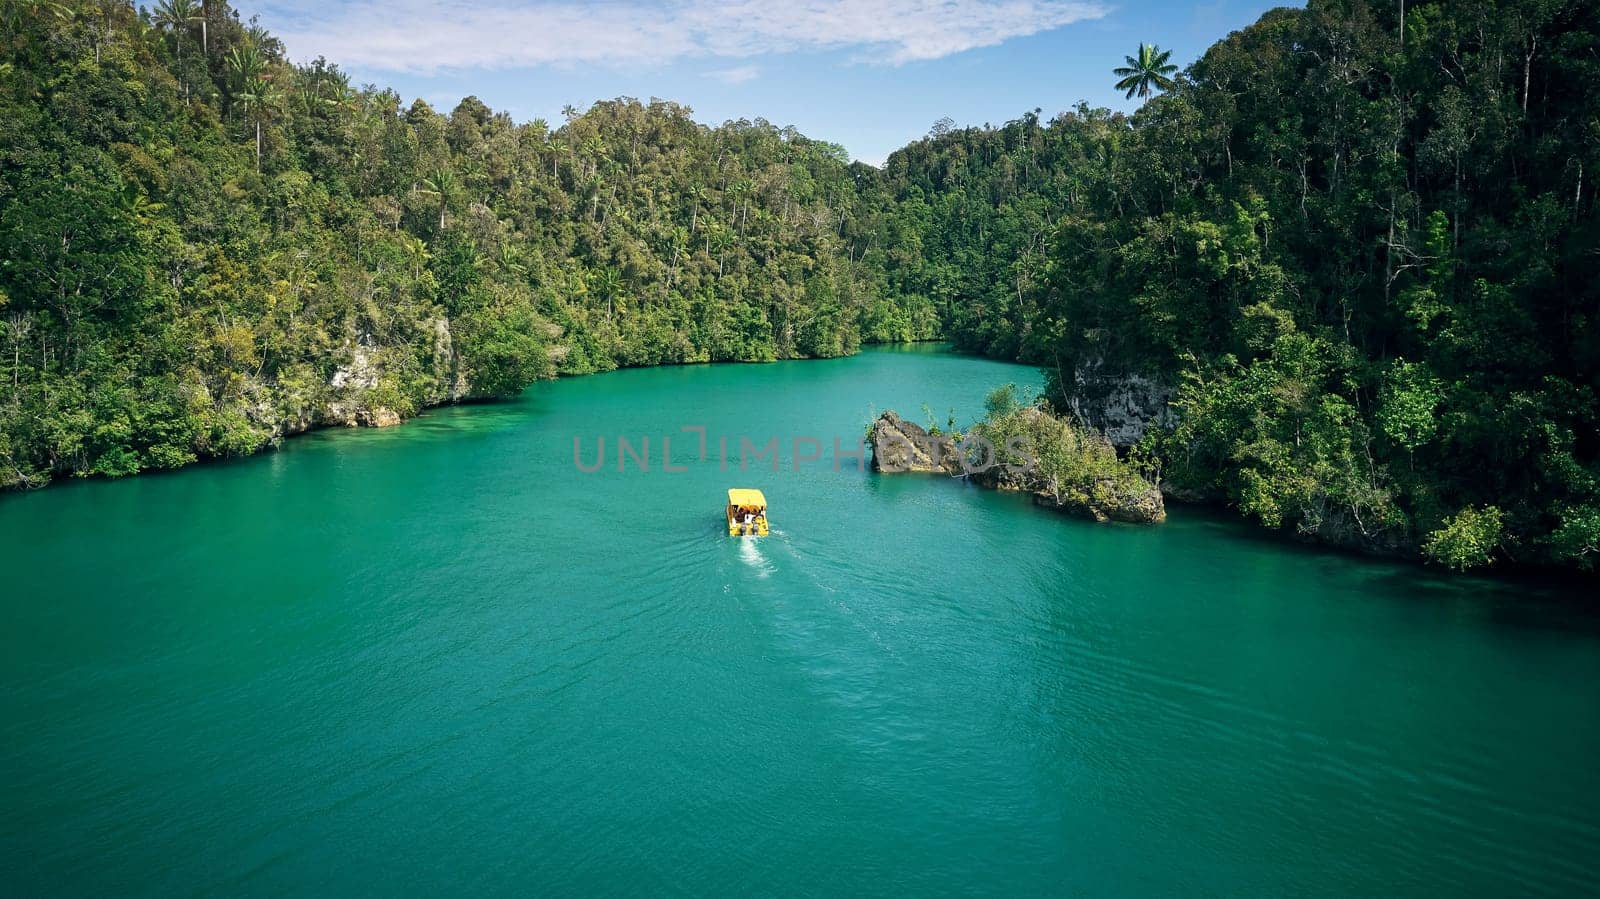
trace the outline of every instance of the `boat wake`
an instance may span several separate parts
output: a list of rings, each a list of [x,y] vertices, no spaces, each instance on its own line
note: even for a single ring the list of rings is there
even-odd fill
[[[828,570],[818,568],[808,556],[800,550],[786,532],[773,529],[772,534],[778,539],[777,546],[794,564],[794,568],[804,575],[834,611],[839,621],[846,622],[865,636],[881,651],[891,657],[899,660],[900,654],[881,632],[877,622],[871,614],[862,615],[852,604],[849,589],[842,593],[837,585],[824,579]]]
[[[762,552],[759,546],[758,539],[753,537],[740,537],[739,542],[739,552],[742,561],[756,571],[759,577],[764,578],[769,577],[774,569],[771,563]]]

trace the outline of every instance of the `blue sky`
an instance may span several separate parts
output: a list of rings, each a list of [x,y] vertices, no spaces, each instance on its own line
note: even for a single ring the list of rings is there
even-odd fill
[[[1281,3],[1246,0],[1106,2],[1099,0],[616,0],[588,4],[554,0],[235,0],[243,17],[257,14],[300,62],[323,54],[361,82],[388,86],[447,111],[469,93],[523,121],[539,117],[559,125],[562,107],[618,96],[659,97],[688,104],[704,122],[760,117],[845,146],[855,158],[876,164],[946,115],[962,125],[1006,122],[1037,106],[1048,117],[1082,99],[1096,105],[1132,109],[1112,87],[1111,70],[1144,39],[1173,50],[1173,61],[1185,66],[1213,42]]]

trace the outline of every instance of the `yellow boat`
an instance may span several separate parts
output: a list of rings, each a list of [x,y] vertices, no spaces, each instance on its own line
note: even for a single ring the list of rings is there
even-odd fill
[[[729,536],[757,535],[766,536],[770,532],[766,513],[767,507],[764,496],[760,490],[735,488],[728,491],[728,504],[726,510]]]

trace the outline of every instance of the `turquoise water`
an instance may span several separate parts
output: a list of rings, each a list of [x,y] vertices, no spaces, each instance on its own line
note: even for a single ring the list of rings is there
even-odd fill
[[[1600,616],[1570,595],[1290,547],[1216,516],[1179,507],[1157,528],[1080,523],[943,478],[833,470],[833,436],[848,444],[882,408],[974,418],[988,389],[1006,381],[1038,384],[1034,370],[933,352],[872,350],[850,360],[629,371],[538,385],[516,403],[438,411],[399,429],[311,434],[260,457],[121,481],[77,483],[0,501],[0,777],[0,883],[9,894],[617,893],[1223,895],[1572,895],[1600,889]],[[822,439],[824,460],[738,473],[738,436]],[[727,486],[765,489],[776,532],[762,541],[718,536]],[[615,471],[616,436],[650,437],[652,470]],[[592,465],[598,435],[607,436],[607,468],[587,475],[574,468],[574,436]],[[684,425],[706,425],[711,453],[703,463]],[[660,470],[661,436],[687,472]],[[720,435],[730,435],[730,472],[716,458]]]

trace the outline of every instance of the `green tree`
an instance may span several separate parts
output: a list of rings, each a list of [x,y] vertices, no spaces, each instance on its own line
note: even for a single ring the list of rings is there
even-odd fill
[[[442,167],[435,170],[422,180],[422,193],[436,198],[438,215],[438,228],[441,232],[445,229],[449,207],[458,190],[458,180],[454,171],[448,168]]]
[[[277,87],[263,76],[257,75],[246,80],[236,96],[247,122],[253,126],[254,137],[255,170],[258,174],[261,168],[263,133],[263,125],[270,120],[281,102],[282,96]]]
[[[1408,452],[1408,457],[1413,457],[1417,449],[1431,441],[1437,431],[1437,409],[1443,398],[1442,385],[1432,374],[1425,363],[1412,363],[1398,359],[1389,371],[1380,394],[1377,419],[1385,435]]]
[[[257,45],[248,42],[234,47],[227,55],[227,65],[238,83],[243,84],[261,75],[265,69],[266,61]]]
[[[1552,542],[1559,557],[1586,571],[1593,570],[1596,558],[1600,556],[1600,507],[1573,508],[1564,511],[1561,524],[1552,535]]]
[[[1022,408],[1023,402],[1019,399],[1017,387],[1014,383],[1008,383],[990,391],[985,398],[985,408],[987,419],[996,420],[1007,418]]]
[[[176,36],[179,55],[181,60],[183,35],[191,23],[197,19],[199,8],[195,0],[159,0],[155,7],[153,18],[157,25],[173,32]]]
[[[1136,56],[1125,57],[1127,65],[1115,68],[1112,72],[1121,79],[1115,84],[1115,88],[1126,92],[1126,98],[1131,99],[1136,95],[1145,99],[1157,90],[1164,91],[1171,90],[1174,84],[1173,76],[1179,67],[1168,62],[1172,51],[1162,51],[1157,45],[1141,43]]]
[[[1423,552],[1428,559],[1457,570],[1465,570],[1490,564],[1502,539],[1504,516],[1501,510],[1492,505],[1481,509],[1466,508],[1446,520],[1440,528],[1430,533],[1423,544]]]

